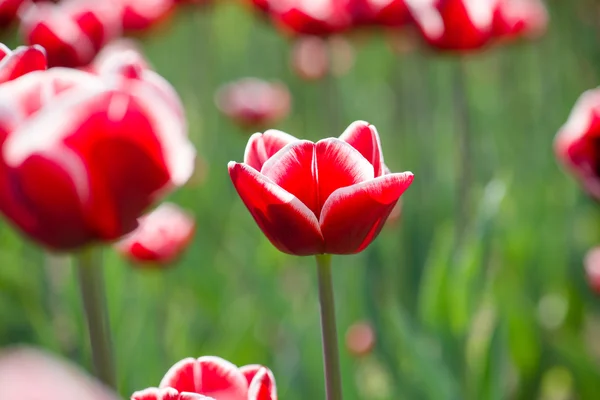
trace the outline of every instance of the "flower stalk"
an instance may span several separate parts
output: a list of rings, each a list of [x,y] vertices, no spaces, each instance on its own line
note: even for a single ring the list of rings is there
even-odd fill
[[[333,287],[331,265],[331,255],[327,254],[316,255],[320,306],[322,337],[326,387],[326,396],[327,400],[342,400],[342,392],[338,345]]]
[[[106,303],[103,271],[101,263],[101,254],[95,248],[86,248],[76,255],[76,265],[80,290],[87,323],[92,355],[92,359],[96,376],[109,387],[116,389],[116,380],[110,333]]]

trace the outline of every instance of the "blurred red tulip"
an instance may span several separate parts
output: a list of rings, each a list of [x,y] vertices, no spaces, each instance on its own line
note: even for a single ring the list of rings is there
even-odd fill
[[[0,210],[25,233],[48,247],[60,250],[72,249],[96,241],[112,241],[137,228],[137,220],[148,206],[171,188],[182,185],[191,175],[194,163],[194,150],[186,136],[185,123],[151,87],[142,81],[132,80],[128,86],[115,88],[96,75],[70,69],[54,68],[47,71],[31,72],[18,79],[0,85],[0,143],[3,147],[0,165]]]
[[[244,128],[254,129],[277,123],[288,115],[291,105],[291,97],[287,88],[283,83],[277,82],[269,82],[254,78],[245,78],[225,85],[219,89],[215,97],[216,104],[222,113]]]
[[[118,400],[117,395],[112,393],[100,383],[90,377],[77,367],[40,350],[25,348],[14,348],[0,351],[0,384],[1,392],[0,399],[6,400]]]
[[[88,0],[71,0],[56,4],[47,2],[32,4],[26,7],[21,14],[21,32],[28,44],[38,44],[46,49],[49,66],[79,67],[88,64],[106,43],[120,34],[118,15],[108,2]]]
[[[136,392],[132,395],[131,399],[134,400],[216,400],[211,397],[207,397],[196,393],[182,392],[181,393],[175,389],[171,388],[149,388],[144,390]]]
[[[272,130],[251,136],[246,149],[243,163],[230,162],[228,166],[231,179],[238,193],[262,231],[276,248],[283,252],[296,255],[333,254],[351,254],[361,252],[376,238],[388,216],[402,194],[414,180],[412,172],[386,174],[378,133],[374,126],[362,121],[357,121],[349,126],[339,139],[329,138],[316,143],[297,139],[282,132]]]
[[[123,78],[115,83],[127,86],[131,80],[141,81],[156,91],[157,94],[163,98],[180,118],[185,119],[185,112],[184,107],[176,91],[168,81],[151,69],[148,63],[135,44],[129,40],[121,39],[107,45],[98,55],[94,61],[86,70],[106,77],[115,76]]]
[[[21,46],[12,51],[3,44],[0,43],[0,84],[10,81],[30,72],[40,70],[45,70],[47,67],[46,54],[44,49],[38,45],[30,46]]]
[[[595,293],[600,294],[600,247],[596,247],[588,251],[584,259],[584,265],[587,279],[588,283],[591,288]]]
[[[568,119],[556,136],[554,146],[557,157],[577,178],[588,193],[596,199],[600,201],[600,87],[583,93],[576,103]]]
[[[405,0],[348,0],[347,5],[349,12],[352,17],[352,24],[356,26],[366,25],[368,26],[399,27],[405,25],[410,21],[410,15]]]
[[[122,27],[125,32],[133,33],[146,31],[154,28],[169,18],[174,10],[177,2],[173,0],[110,0],[116,8],[120,10]]]
[[[534,39],[543,35],[546,31],[549,17],[547,10],[544,4],[541,0],[499,0],[494,14],[493,30],[493,34],[496,38],[505,39],[512,39],[525,38]]]
[[[497,0],[406,0],[413,19],[424,40],[432,47],[444,51],[466,51],[479,49],[487,45],[492,36],[493,16]]]
[[[272,373],[268,368],[258,365],[250,365],[239,368],[227,361],[218,357],[210,356],[205,356],[197,359],[187,358],[175,364],[166,374],[160,384],[160,389],[152,388],[137,392],[131,396],[131,400],[164,400],[159,397],[152,397],[152,393],[169,388],[173,389],[181,395],[172,399],[190,400],[194,398],[183,396],[191,394],[200,394],[216,400],[277,400],[277,394],[275,380]]]
[[[352,20],[345,4],[347,0],[269,0],[268,7],[275,25],[285,32],[292,34],[326,36],[343,31],[350,27]]]
[[[296,74],[303,79],[308,80],[318,80],[324,77],[330,69],[330,62],[328,49],[326,40],[316,36],[301,36],[294,41],[291,53],[291,67]]]
[[[193,237],[195,226],[195,221],[193,217],[174,204],[170,203],[163,203],[153,211],[139,219],[139,225],[137,229],[115,244],[116,249],[122,254],[136,263],[146,263],[157,266],[165,266],[174,261],[186,248]]]
[[[351,354],[355,356],[363,356],[369,354],[372,350],[375,344],[375,333],[371,325],[367,322],[357,322],[349,327],[346,333],[346,347]]]

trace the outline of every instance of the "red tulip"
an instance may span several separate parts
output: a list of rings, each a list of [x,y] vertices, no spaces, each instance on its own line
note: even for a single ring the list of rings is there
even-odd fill
[[[117,396],[76,366],[39,350],[24,348],[5,349],[0,354],[0,383],[2,400],[118,400]]]
[[[142,54],[132,41],[125,40],[120,40],[111,43],[104,48],[98,55],[94,61],[86,70],[106,77],[117,76],[123,79],[117,81],[118,84],[127,86],[131,80],[134,80],[143,82],[156,91],[157,95],[161,96],[181,119],[185,119],[185,112],[184,107],[178,95],[175,90],[167,80],[152,70]]]
[[[439,50],[448,51],[465,51],[483,48],[490,41],[492,34],[493,14],[497,0],[406,0],[415,23],[425,41],[431,46]]]
[[[120,33],[117,15],[113,7],[106,2],[89,0],[73,0],[58,4],[45,2],[31,5],[25,9],[21,16],[21,32],[28,44],[39,44],[47,50],[48,64],[54,66],[78,67],[88,64],[105,44]]]
[[[587,192],[596,199],[600,201],[600,88],[584,92],[576,103],[566,123],[557,134],[554,145],[558,159],[570,170],[581,183]]]
[[[399,27],[407,24],[410,20],[410,15],[405,0],[349,0],[347,3],[352,20],[353,25],[362,25],[392,27]]]
[[[163,203],[152,212],[140,218],[138,228],[130,234],[115,244],[116,249],[134,262],[143,263],[151,262],[159,266],[164,266],[175,260],[187,246],[193,237],[195,226],[195,221],[192,216],[174,204],[168,203]]]
[[[218,357],[210,356],[205,356],[197,359],[187,358],[175,364],[166,374],[160,384],[160,389],[152,388],[137,392],[131,396],[131,400],[164,400],[148,394],[169,388],[174,390],[182,397],[172,397],[173,399],[190,400],[189,394],[198,394],[207,396],[216,400],[277,400],[275,380],[272,373],[268,368],[258,365],[250,365],[239,368],[227,361]]]
[[[134,393],[131,398],[133,400],[215,400],[214,398],[208,397],[195,393],[183,392],[179,393],[176,389],[170,388],[165,388],[161,389],[157,388],[149,388],[144,390]]]
[[[499,0],[494,14],[493,33],[495,37],[502,39],[515,39],[523,37],[532,39],[541,36],[546,30],[549,18],[548,13],[544,4],[541,0]]]
[[[126,32],[142,32],[153,28],[165,21],[170,17],[175,8],[176,2],[173,0],[111,0],[115,6],[120,9],[122,29]]]
[[[585,257],[584,261],[584,265],[587,279],[589,285],[594,292],[600,294],[600,247],[596,247],[590,250],[589,250]]]
[[[378,134],[374,126],[358,120],[349,126],[339,139],[329,138],[316,143],[296,139],[289,135],[273,130],[251,136],[247,146],[243,163],[230,162],[228,166],[230,176],[237,191],[258,225],[274,246],[285,253],[297,255],[332,254],[353,254],[364,250],[378,235],[386,219],[402,194],[413,181],[413,173],[386,173]]]
[[[282,119],[286,117],[290,109],[291,97],[286,86],[279,82],[269,82],[254,78],[246,78],[230,83],[222,87],[216,94],[215,101],[218,108],[227,116],[244,128],[255,128],[277,123]]]
[[[284,31],[293,34],[325,36],[340,32],[350,27],[351,21],[351,17],[345,5],[346,0],[269,0],[269,9],[275,25]]]
[[[0,210],[25,233],[48,247],[60,250],[73,249],[95,241],[113,241],[137,228],[137,219],[150,204],[171,188],[182,185],[191,175],[194,162],[194,151],[186,136],[185,123],[150,86],[140,81],[133,81],[126,87],[114,88],[95,75],[71,69],[54,68],[47,71],[36,71],[0,86],[0,124],[0,143],[2,147],[2,158],[0,162]]]
[[[47,69],[46,55],[45,50],[41,47],[37,45],[29,47],[25,46],[21,46],[12,51],[4,45],[0,43],[0,84],[17,78],[32,71],[43,70]]]
[[[346,347],[351,354],[355,356],[363,356],[369,354],[372,350],[375,344],[375,333],[371,325],[367,322],[357,322],[349,327],[346,333]]]

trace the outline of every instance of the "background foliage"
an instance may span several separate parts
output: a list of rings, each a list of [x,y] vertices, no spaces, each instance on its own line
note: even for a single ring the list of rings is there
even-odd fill
[[[235,193],[227,175],[226,162],[241,159],[247,136],[217,112],[212,98],[219,85],[246,75],[281,80],[289,84],[294,100],[292,115],[278,128],[309,140],[338,135],[351,122],[360,118],[376,125],[382,137],[386,162],[392,171],[413,170],[417,179],[404,196],[402,222],[387,227],[371,247],[357,256],[333,258],[340,337],[355,320],[370,320],[377,332],[377,345],[372,354],[358,360],[341,348],[346,399],[596,399],[600,390],[600,303],[586,285],[581,261],[586,250],[600,241],[600,212],[556,164],[551,142],[581,92],[597,85],[600,68],[598,5],[594,0],[556,1],[549,2],[551,18],[550,32],[539,42],[497,47],[463,60],[467,70],[468,106],[472,135],[474,189],[468,203],[468,232],[464,240],[455,240],[457,170],[461,158],[456,133],[462,128],[457,99],[459,60],[424,51],[395,55],[381,35],[356,35],[357,64],[348,74],[334,81],[307,83],[294,76],[288,68],[289,42],[239,4],[226,2],[192,12],[181,12],[168,28],[142,40],[145,53],[155,68],[174,85],[186,103],[191,135],[205,164],[191,183],[170,199],[194,211],[198,227],[194,242],[176,267],[168,271],[134,270],[109,248],[105,254],[109,309],[117,354],[120,390],[124,398],[134,390],[157,385],[167,368],[183,357],[216,354],[240,365],[257,362],[270,366],[276,376],[280,399],[293,400],[323,398],[323,382],[318,307],[314,259],[282,255],[267,242]],[[3,223],[0,232],[0,346],[24,342],[42,345],[90,366],[82,309],[68,258],[49,257]]]

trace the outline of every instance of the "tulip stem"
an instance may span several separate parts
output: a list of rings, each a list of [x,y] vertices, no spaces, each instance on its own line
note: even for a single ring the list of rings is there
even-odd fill
[[[109,387],[116,388],[116,378],[112,351],[104,284],[104,273],[100,260],[101,254],[93,248],[88,248],[83,250],[76,256],[76,260],[79,284],[86,318],[92,354],[92,358],[96,376]]]
[[[340,369],[338,343],[336,324],[334,297],[331,266],[331,255],[325,254],[316,256],[318,276],[322,337],[326,387],[326,396],[327,400],[342,400],[342,391]]]

